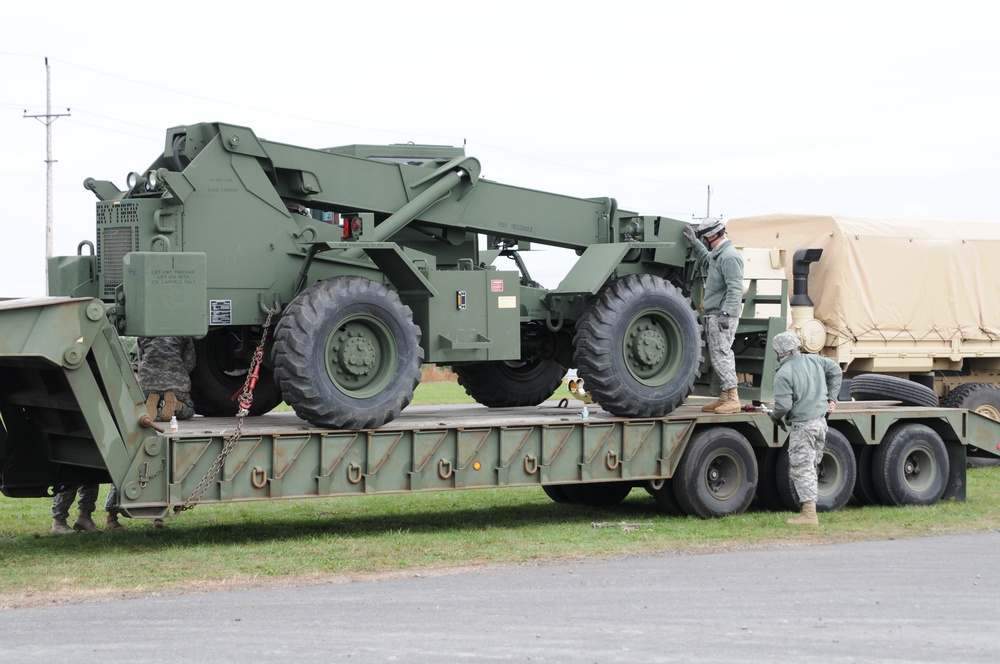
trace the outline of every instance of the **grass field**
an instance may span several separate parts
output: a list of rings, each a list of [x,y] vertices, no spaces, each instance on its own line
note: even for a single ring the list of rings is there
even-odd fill
[[[92,600],[172,591],[221,588],[268,583],[287,585],[374,576],[426,574],[457,567],[504,563],[534,564],[563,559],[792,545],[926,536],[1000,528],[1000,467],[969,469],[967,502],[945,502],[923,508],[853,507],[822,516],[820,529],[791,529],[783,523],[790,514],[758,511],[712,521],[662,516],[644,490],[636,488],[625,502],[611,510],[552,503],[540,489],[524,488],[460,491],[214,505],[202,505],[167,521],[166,529],[156,530],[146,521],[124,521],[125,530],[101,535],[50,536],[49,499],[0,499],[0,608],[33,604]]]

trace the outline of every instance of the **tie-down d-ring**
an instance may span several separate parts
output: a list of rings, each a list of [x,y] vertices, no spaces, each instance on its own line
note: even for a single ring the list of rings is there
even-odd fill
[[[610,470],[616,470],[620,465],[620,459],[618,453],[612,450],[608,450],[606,457],[606,467]]]
[[[526,455],[524,458],[523,464],[525,472],[530,475],[536,473],[538,470],[538,462],[537,458],[533,455]]]
[[[265,468],[256,465],[251,472],[251,483],[254,488],[261,489],[265,487],[267,483],[267,474]]]
[[[440,459],[438,463],[438,474],[441,479],[449,479],[453,474],[453,463],[447,459]]]
[[[352,484],[358,484],[362,478],[362,470],[360,464],[350,463],[347,467],[347,479]]]

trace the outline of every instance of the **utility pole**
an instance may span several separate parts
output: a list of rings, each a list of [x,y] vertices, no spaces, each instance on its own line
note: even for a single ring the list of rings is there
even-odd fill
[[[71,115],[68,107],[65,113],[53,114],[51,110],[51,93],[50,70],[47,56],[45,57],[46,79],[46,111],[45,115],[33,114],[28,114],[26,108],[23,117],[37,119],[46,126],[46,241],[45,267],[46,293],[48,286],[48,259],[52,257],[53,247],[52,235],[53,217],[53,198],[52,191],[53,175],[52,166],[55,161],[52,157],[51,125],[57,118]]]
[[[699,221],[703,221],[707,220],[711,218],[711,211],[710,213],[711,201],[712,189],[710,185],[707,186],[706,213],[705,217],[696,217],[692,214],[692,219]],[[721,214],[718,218],[721,220],[722,219]]]

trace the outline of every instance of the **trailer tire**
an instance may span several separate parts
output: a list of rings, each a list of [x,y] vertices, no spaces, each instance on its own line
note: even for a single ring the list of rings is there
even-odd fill
[[[561,383],[567,370],[554,360],[537,359],[528,361],[498,361],[453,365],[452,370],[458,378],[458,382],[477,403],[491,408],[536,406],[552,396]]]
[[[563,490],[570,502],[595,507],[612,507],[621,503],[631,492],[633,486],[630,482],[612,481],[578,484],[570,484],[562,485]]]
[[[847,438],[836,429],[830,428],[827,433],[823,457],[818,470],[818,496],[815,509],[820,512],[828,512],[842,509],[849,501],[855,486],[857,474],[857,464],[854,452]],[[779,494],[787,511],[798,511],[802,506],[790,475],[790,461],[786,445],[778,457],[776,467]]]
[[[565,491],[565,485],[553,484],[542,485],[542,490],[553,502],[567,504],[572,502]]]
[[[890,429],[875,452],[873,471],[875,488],[883,504],[895,506],[912,505],[930,505],[936,503],[945,491],[950,470],[948,453],[942,438],[930,427],[917,423],[906,423]]]
[[[1000,421],[1000,388],[990,383],[977,382],[963,384],[952,390],[941,401],[941,405],[948,408],[959,408],[972,411],[996,421]]]
[[[754,448],[758,466],[758,482],[756,490],[756,497],[762,508],[771,511],[783,511],[787,509],[781,497],[778,488],[777,461],[783,449],[770,447],[760,448]]]
[[[904,406],[929,407],[939,407],[939,400],[933,389],[912,381],[892,376],[877,374],[862,374],[851,379],[850,396],[857,401],[899,401]]]
[[[854,447],[857,472],[853,495],[856,502],[860,505],[880,505],[882,502],[876,490],[873,472],[875,447],[871,445],[858,445]]]
[[[299,417],[318,427],[358,430],[376,428],[393,419],[408,405],[419,382],[423,350],[420,344],[421,329],[412,322],[412,312],[386,285],[358,276],[342,276],[316,282],[299,294],[288,306],[276,327],[273,353],[276,380],[286,400]]]
[[[644,488],[654,499],[661,512],[670,516],[685,516],[686,512],[681,505],[676,496],[676,492],[672,480],[664,478],[664,479],[651,480],[644,483]]]
[[[239,410],[239,400],[232,398],[240,392],[246,381],[250,358],[237,360],[235,350],[243,341],[243,332],[237,325],[209,330],[205,337],[194,340],[196,363],[190,374],[191,382],[191,395],[196,413],[208,417],[235,417]],[[283,399],[270,365],[262,363],[253,393],[253,401],[248,415],[257,416],[269,412],[281,403]],[[251,339],[249,343],[258,344],[260,339]]]
[[[674,286],[662,278],[648,274],[636,274],[617,279],[605,287],[586,305],[577,322],[574,340],[574,362],[592,397],[605,410],[621,417],[661,417],[675,410],[692,391],[702,357],[701,329],[690,301]]]
[[[748,508],[755,494],[758,477],[757,464],[753,449],[745,437],[736,430],[724,427],[708,427],[694,432],[681,459],[674,477],[675,493],[679,503],[686,513],[706,519],[742,513]]]

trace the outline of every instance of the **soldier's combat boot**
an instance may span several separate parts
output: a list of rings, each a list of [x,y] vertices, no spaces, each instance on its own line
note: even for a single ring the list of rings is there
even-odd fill
[[[725,403],[724,392],[714,402],[704,405],[701,409],[702,412],[715,412],[715,409],[721,406]]]
[[[163,394],[162,403],[159,413],[159,419],[165,422],[169,422],[174,415],[180,412],[182,405],[178,401],[173,391],[167,391]]]
[[[788,519],[786,523],[790,525],[815,526],[819,526],[815,502],[803,502],[800,514],[795,517]]]
[[[124,529],[118,518],[118,511],[109,511],[106,517],[105,524],[105,530],[110,531],[114,531]]]
[[[91,514],[92,513],[80,512],[73,526],[73,530],[82,531],[94,534],[101,534],[104,532],[93,522]]]
[[[74,531],[67,523],[66,518],[58,518],[53,520],[53,525],[50,533],[60,535],[72,534]]]
[[[740,412],[741,408],[737,388],[734,387],[724,392],[722,396],[723,402],[722,404],[715,408],[714,412],[718,414],[728,414]]]
[[[147,413],[151,419],[155,421],[158,416],[160,397],[159,393],[151,393],[147,395],[146,402],[146,407]]]

